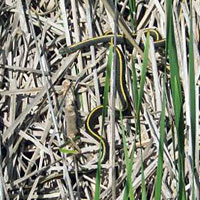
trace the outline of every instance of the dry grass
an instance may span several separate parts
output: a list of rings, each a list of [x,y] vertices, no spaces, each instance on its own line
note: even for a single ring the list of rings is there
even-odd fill
[[[95,171],[90,170],[97,167],[88,163],[86,167],[81,168],[92,155],[97,156],[96,152],[98,148],[97,142],[85,132],[84,122],[90,110],[101,103],[101,87],[104,82],[103,76],[107,61],[106,51],[109,44],[100,44],[80,52],[62,56],[59,50],[66,46],[97,36],[102,35],[108,31],[113,30],[115,25],[112,12],[104,7],[106,1],[78,1],[74,0],[68,1],[61,0],[23,1],[2,0],[0,4],[0,106],[1,114],[0,123],[1,131],[0,178],[0,195],[6,199],[93,199],[95,186]],[[147,195],[147,199],[154,199],[155,179],[158,156],[159,138],[159,123],[162,104],[162,96],[163,64],[166,60],[161,52],[155,49],[154,43],[151,39],[148,73],[144,90],[141,118],[142,145]],[[185,173],[187,198],[190,199],[192,183],[190,156],[191,152],[189,135],[190,131],[189,108],[187,47],[185,42],[188,38],[189,20],[188,3],[177,1],[174,8],[175,30],[180,74],[182,81],[184,100],[185,130]],[[166,113],[167,121],[162,184],[162,199],[175,199],[177,195],[177,142],[173,130],[174,114],[169,84],[167,84],[167,102]],[[116,180],[113,181],[111,164],[112,156],[106,164],[102,165],[101,188],[101,199],[111,199],[113,188],[111,184],[115,181],[116,199],[120,200],[123,196],[126,174],[122,144],[121,128],[118,121],[114,124],[115,132],[115,152]],[[137,11],[137,43],[146,39],[140,30],[153,27],[158,30],[162,38],[166,38],[166,24],[165,1],[151,0],[146,4],[139,4]],[[75,149],[79,152],[73,156],[60,152],[59,147],[65,143],[68,130],[66,126],[70,117],[66,115],[66,96],[60,93],[63,89],[62,82],[67,79],[71,81],[71,87],[77,100],[69,105],[76,103],[77,123],[77,129],[80,133],[77,141],[69,143],[68,148]],[[197,116],[196,145],[196,170],[199,171],[199,107],[199,88],[200,62],[199,49],[200,17],[199,13],[200,7],[199,1],[195,1],[193,13],[195,72]],[[136,147],[132,178],[133,187],[135,192],[135,199],[141,199],[141,166],[139,137],[136,137]],[[127,62],[127,86],[130,92],[130,96],[134,97],[131,91],[132,85],[130,57],[134,55],[138,77],[140,77],[140,72],[143,52],[135,46],[133,53],[125,50]],[[128,37],[126,30],[130,21],[128,1],[119,1],[119,9],[121,16],[119,26],[121,33]],[[130,152],[134,144],[135,130],[135,115],[133,111],[131,116],[123,120],[126,128],[127,139]],[[107,138],[110,144],[113,139],[110,129],[113,122],[106,119]],[[197,184],[196,189],[197,198],[199,196],[199,188]],[[84,172],[85,168],[89,168],[90,172]],[[73,139],[73,133],[70,133],[70,138]]]

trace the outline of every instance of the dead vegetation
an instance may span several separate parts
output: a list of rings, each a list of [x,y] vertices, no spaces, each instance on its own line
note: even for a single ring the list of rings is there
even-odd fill
[[[103,35],[108,31],[114,31],[115,24],[113,14],[106,5],[107,1],[77,0],[66,1],[62,0],[45,0],[39,1],[21,0],[17,1],[2,0],[0,4],[0,73],[1,147],[0,161],[1,185],[1,195],[8,199],[93,199],[96,180],[95,165],[83,166],[91,156],[97,157],[98,143],[85,132],[84,122],[90,110],[101,104],[102,98],[101,88],[104,83],[104,73],[107,63],[107,52],[109,44],[99,44],[71,54],[63,55],[59,51],[67,46],[97,36]],[[141,119],[142,144],[147,195],[147,199],[154,199],[155,179],[158,156],[159,138],[159,123],[162,104],[162,94],[163,64],[162,53],[156,50],[152,39],[150,45],[150,60],[143,101]],[[101,199],[111,199],[113,194],[113,181],[115,181],[116,199],[123,199],[126,172],[120,124],[118,120],[115,124],[115,159],[116,181],[112,176],[112,155],[108,162],[102,165],[101,184]],[[137,9],[135,26],[138,34],[135,40],[137,44],[146,39],[141,30],[154,27],[160,34],[161,38],[166,39],[166,24],[165,1],[149,0],[147,4],[137,2]],[[164,158],[162,186],[162,199],[175,199],[177,195],[176,185],[177,169],[177,150],[172,141],[174,136],[172,128],[169,124],[166,128],[166,142],[164,148]],[[186,47],[182,41],[186,40],[189,27],[189,12],[187,3],[181,3],[177,0],[174,5],[175,30],[178,56],[182,81],[187,79],[187,64],[184,60],[187,51]],[[194,48],[196,72],[195,78],[197,86],[200,72],[199,47],[199,16],[200,5],[198,1],[194,1]],[[141,155],[139,150],[140,144],[137,136],[132,178],[136,199],[141,199]],[[131,53],[123,45],[127,63],[127,86],[133,98],[130,58],[135,55],[137,73],[139,78],[143,55],[136,47]],[[118,11],[123,19],[119,28],[119,32],[127,36],[126,30],[123,26],[123,22],[130,28],[129,2],[125,0],[118,3]],[[134,143],[135,119],[133,114],[123,121],[126,128],[127,140],[131,150]],[[191,168],[188,154],[190,150],[187,139],[186,144],[185,170],[186,178],[186,189],[188,200],[191,193]],[[70,81],[70,90],[74,91],[76,101],[68,104],[66,102],[67,95],[63,94],[63,83],[66,79]],[[167,99],[167,122],[173,125],[173,108],[171,94],[168,90]],[[71,140],[67,147],[77,151],[70,155],[60,152],[59,148],[66,142],[69,131]],[[112,122],[106,119],[106,129],[107,139],[111,145],[113,138],[111,132]],[[183,82],[183,91],[187,100],[187,81]],[[68,122],[70,115],[69,104],[74,109],[72,118]],[[199,152],[197,152],[196,163],[199,170]],[[79,133],[77,140],[73,141],[77,129]],[[184,132],[187,138],[187,121]],[[185,108],[186,113],[188,103],[186,99]],[[72,132],[68,127],[72,122]],[[198,147],[199,142],[197,133],[196,139]],[[73,123],[77,117],[76,128]],[[199,188],[195,187],[198,195]]]

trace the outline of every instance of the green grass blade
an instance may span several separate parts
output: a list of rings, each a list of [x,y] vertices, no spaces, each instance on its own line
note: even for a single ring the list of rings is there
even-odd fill
[[[195,159],[196,141],[196,102],[195,97],[196,93],[195,88],[195,75],[194,62],[194,58],[193,37],[193,24],[192,20],[193,18],[193,14],[192,9],[191,9],[190,10],[190,29],[189,48],[189,81],[190,79],[189,86],[189,91],[190,109],[190,118],[191,130],[192,148],[192,170],[193,174],[192,187],[192,199],[196,199],[195,196],[194,178],[195,176],[195,163],[196,157]],[[192,0],[191,2],[191,8],[192,8]]]
[[[124,194],[123,196],[123,200],[127,200],[128,198],[129,197],[134,199],[134,195],[132,198],[130,189],[129,191],[130,185],[132,180],[130,179],[128,179],[128,177],[130,178],[132,175],[132,168],[134,160],[134,158],[135,146],[134,144],[130,157],[129,162],[129,163],[126,168],[127,170],[127,178],[125,188]],[[136,70],[135,65],[133,57],[131,61],[132,67],[132,79],[133,77],[132,85],[132,89],[134,104],[135,109],[137,108],[138,96],[137,79]],[[136,135],[135,133],[134,143],[135,145],[136,140],[137,133]],[[126,161],[126,152],[125,154],[125,163]],[[125,142],[123,138],[123,146]],[[124,151],[125,153],[125,150]]]
[[[140,143],[141,145],[141,139],[140,122],[140,113],[142,102],[142,100],[144,92],[144,86],[146,77],[147,69],[148,59],[149,47],[150,35],[148,31],[147,36],[147,38],[145,43],[144,60],[143,58],[142,71],[141,76],[140,87],[139,92],[137,105],[136,112],[136,133],[140,135],[139,136]],[[143,163],[142,148],[141,150],[141,163],[142,181],[142,200],[146,200],[147,198],[145,185],[144,168]]]
[[[178,190],[177,192],[178,196],[178,200],[185,200],[186,198],[185,187],[184,174],[184,139],[185,141],[184,134],[184,129],[183,108],[183,104],[181,88],[181,83],[179,73],[179,68],[178,63],[177,52],[175,42],[172,11],[172,0],[168,0],[167,2],[166,0],[167,10],[167,28],[166,49],[169,59],[170,66],[171,86],[172,95],[174,111],[175,119],[175,123],[178,141],[178,171],[179,175],[178,182]]]
[[[166,98],[166,91],[165,87],[166,81],[164,76],[163,85],[163,97],[162,108],[160,120],[160,133],[159,148],[158,161],[156,177],[155,186],[155,198],[156,200],[160,200],[161,198],[162,178],[163,170],[163,153],[164,149],[165,133],[165,127],[166,125],[165,120],[165,116]]]
[[[127,177],[126,186],[123,198],[123,200],[128,200],[128,196],[130,199],[130,200],[134,200],[135,199],[134,196],[132,182],[131,176],[132,172],[132,166],[130,162],[129,156],[128,155],[128,151],[126,138],[125,133],[125,128],[123,124],[123,118],[121,110],[120,112],[120,118],[122,129],[123,148],[125,157],[125,161],[126,167]]]
[[[138,92],[137,85],[137,77],[134,63],[132,58],[132,74],[133,78],[132,87],[134,98],[134,105],[136,109],[136,128],[135,141],[137,135],[140,134],[140,111],[142,99],[144,91],[144,86],[147,69],[148,60],[149,44],[149,32],[147,35],[147,39],[145,45],[144,58],[142,68],[142,75],[140,83],[140,89]],[[126,186],[123,198],[124,200],[128,198],[128,196],[133,199],[134,199],[134,196],[132,190],[133,189],[131,185],[130,187],[132,180],[131,181],[132,173],[132,168],[134,159],[135,145],[134,145],[133,149],[132,149],[129,161],[129,165],[127,159],[128,158],[125,158],[127,173],[127,179]],[[144,173],[143,162],[142,153],[141,151],[142,179],[142,198],[143,200],[146,199],[146,193],[145,182]],[[141,141],[141,134],[140,136],[140,143]],[[125,141],[124,137],[123,139],[123,143]],[[127,151],[125,150],[124,150],[125,152]]]
[[[66,154],[73,155],[77,155],[79,152],[75,150],[71,150],[63,148],[59,148],[59,151]]]
[[[134,30],[136,27],[136,16],[135,18],[136,14],[136,1],[134,0],[129,0],[130,13],[131,25],[132,30]]]
[[[136,110],[138,102],[138,94],[139,92],[137,86],[137,77],[135,65],[134,60],[134,59],[133,57],[131,61],[132,69],[132,88],[133,98],[135,110]],[[127,170],[127,176],[130,176],[131,178],[132,172],[132,168],[134,161],[134,155],[136,146],[135,146],[137,134],[137,130],[134,138],[134,145],[132,151],[131,149],[130,161],[129,168]],[[125,200],[125,195],[129,194],[128,180],[127,179],[126,186],[124,196],[123,200],[124,198]],[[136,130],[137,128],[139,126],[136,126]],[[136,123],[137,125],[137,121],[136,119]]]
[[[193,39],[193,31],[192,14],[192,10],[191,8],[190,15],[191,15],[190,20],[190,28],[189,53],[189,76],[190,82],[189,86],[190,98],[190,103],[191,121],[191,127],[192,139],[192,143],[193,149],[192,147],[193,153],[193,165],[195,165],[194,160],[195,162],[195,145],[196,127],[196,110],[195,91],[195,78],[194,61],[194,56]],[[192,0],[191,2],[191,7],[192,5]]]
[[[148,31],[147,36],[147,38],[145,44],[144,58],[142,68],[141,80],[140,85],[138,101],[137,116],[137,120],[139,124],[140,116],[140,112],[142,101],[143,96],[144,92],[144,86],[146,77],[147,69],[148,59],[149,49],[150,35]],[[142,200],[146,200],[147,198],[145,183],[144,168],[143,164],[143,160],[142,149],[141,150],[141,159],[142,175]],[[140,143],[141,145],[141,133],[139,130],[139,135]]]
[[[110,82],[111,70],[113,58],[113,45],[110,45],[109,52],[108,61],[106,69],[106,76],[104,90],[103,106],[102,121],[102,128],[103,126],[105,121],[105,117],[106,115],[108,102],[109,94]]]
[[[100,159],[99,158],[97,166],[96,179],[95,194],[94,200],[100,200],[100,179],[101,165]]]
[[[109,49],[108,64],[107,62],[106,73],[106,79],[104,89],[103,109],[102,114],[102,124],[101,135],[103,135],[103,127],[105,120],[107,109],[109,93],[110,83],[111,68],[113,59],[113,45],[111,45]],[[98,163],[97,168],[96,176],[96,180],[95,195],[94,200],[100,200],[100,182],[101,164],[101,156],[102,152],[100,147]]]

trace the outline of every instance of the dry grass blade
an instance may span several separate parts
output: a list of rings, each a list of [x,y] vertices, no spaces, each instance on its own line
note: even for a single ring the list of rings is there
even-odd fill
[[[77,53],[76,53],[70,58],[72,59],[68,61],[70,62],[65,66],[64,64],[63,67],[59,69],[52,79],[52,85],[51,85],[39,92],[32,102],[28,105],[24,111],[18,116],[10,127],[10,128],[7,129],[4,136],[3,137],[3,141],[4,143],[6,139],[10,138],[12,133],[17,126],[23,122],[23,121],[30,112],[32,108],[38,104],[42,97],[46,94],[47,90],[51,89],[55,83],[63,74],[66,69],[71,66],[73,62],[76,58],[77,57]]]

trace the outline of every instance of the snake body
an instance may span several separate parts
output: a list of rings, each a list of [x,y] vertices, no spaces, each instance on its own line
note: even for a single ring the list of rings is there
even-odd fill
[[[86,130],[89,135],[90,135],[101,144],[102,150],[100,160],[103,164],[107,161],[109,153],[109,147],[108,143],[105,138],[104,138],[100,135],[98,133],[95,128],[95,126],[98,122],[98,118],[102,115],[103,107],[103,105],[99,105],[90,112],[87,117],[85,123]],[[121,102],[122,108],[122,112],[126,112],[129,107],[128,95],[128,91],[126,86],[125,73],[126,70],[124,57],[121,51],[117,46],[116,48],[116,88],[118,92]],[[65,48],[61,49],[61,53],[63,54],[68,53],[72,53],[83,48],[102,43],[108,43],[116,37],[112,34],[109,35],[105,35],[96,37],[77,43]],[[162,47],[165,45],[165,41],[161,38],[159,33],[154,29],[149,29],[145,31],[147,32],[149,31],[154,40],[154,44],[156,48],[158,47]],[[126,38],[122,35],[118,35],[117,34],[116,39],[117,44],[127,44],[127,46],[132,46]],[[117,110],[118,115],[119,115],[119,111]]]

